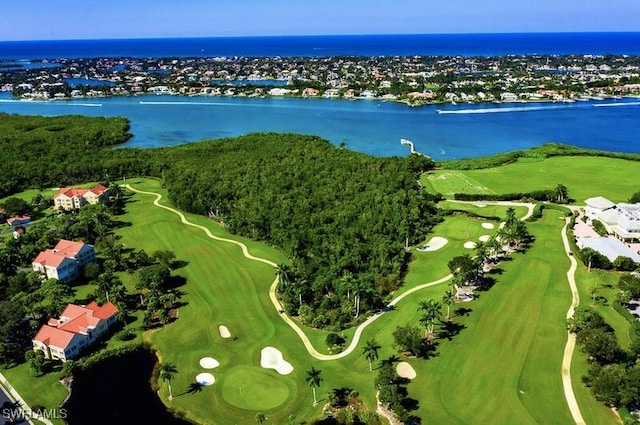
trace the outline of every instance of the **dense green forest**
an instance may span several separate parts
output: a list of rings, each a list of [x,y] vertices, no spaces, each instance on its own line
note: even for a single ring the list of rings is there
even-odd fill
[[[0,186],[0,197],[31,187],[40,188],[136,176],[152,176],[162,179],[172,202],[182,210],[206,215],[219,222],[231,232],[267,242],[283,250],[292,262],[280,267],[281,284],[279,288],[286,310],[315,326],[341,328],[361,319],[362,313],[380,307],[385,296],[399,286],[409,257],[404,244],[420,242],[439,218],[434,200],[416,181],[420,172],[433,167],[433,162],[425,156],[378,158],[336,147],[318,137],[289,134],[262,133],[159,149],[122,149],[112,147],[130,137],[127,121],[121,118],[58,117],[53,118],[0,115],[3,156],[1,173],[7,177]]]
[[[131,137],[128,121],[124,118],[110,118],[70,116],[52,117],[11,115],[0,113],[0,150],[1,154],[0,169],[0,198],[30,187],[41,188],[53,186],[63,186],[71,183],[104,178],[104,175],[98,176],[97,172],[101,158],[102,147],[123,143]]]

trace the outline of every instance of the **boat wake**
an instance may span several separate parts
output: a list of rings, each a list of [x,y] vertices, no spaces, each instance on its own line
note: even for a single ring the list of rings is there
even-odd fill
[[[622,102],[620,103],[609,103],[593,104],[594,107],[616,107],[631,106],[635,106],[640,105],[640,102]]]
[[[492,108],[467,109],[449,110],[442,110],[438,109],[435,111],[439,114],[478,114],[497,113],[520,112],[524,112],[544,110],[557,109],[563,109],[568,107],[566,105],[558,106],[538,106],[516,107]]]
[[[232,103],[216,102],[194,102],[172,101],[140,101],[139,103],[142,105],[169,105],[184,106],[191,105],[212,106],[240,106],[237,104]]]

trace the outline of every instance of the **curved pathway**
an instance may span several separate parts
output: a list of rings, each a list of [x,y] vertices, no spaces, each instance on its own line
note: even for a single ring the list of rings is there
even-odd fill
[[[570,371],[572,358],[576,340],[576,335],[568,331],[567,340],[564,351],[562,362],[562,369],[561,373],[564,392],[567,403],[573,418],[576,425],[585,425],[586,423],[583,418],[573,390]],[[567,277],[572,295],[572,302],[567,312],[566,319],[572,318],[575,309],[579,303],[579,295],[575,279],[575,271],[577,267],[577,262],[573,256],[568,254],[571,250],[566,232],[570,219],[568,216],[565,220],[565,224],[561,230],[561,234],[565,250],[571,263],[569,270],[567,272]]]
[[[299,336],[310,355],[316,359],[325,361],[338,359],[346,356],[350,354],[356,349],[362,334],[366,327],[385,313],[381,312],[370,316],[366,321],[359,325],[355,332],[350,345],[343,351],[337,354],[331,355],[323,354],[317,351],[305,333],[288,315],[281,313],[280,316]],[[153,202],[154,205],[172,212],[176,214],[180,217],[182,223],[203,230],[208,237],[215,240],[235,244],[241,248],[244,256],[249,259],[270,265],[276,268],[277,264],[269,260],[251,255],[248,250],[247,246],[241,242],[216,236],[212,234],[210,230],[204,226],[193,223],[187,220],[183,213],[173,208],[160,204],[163,195],[153,192],[143,191],[135,189],[128,184],[123,184],[122,186],[134,192],[144,194],[156,196],[156,198]],[[443,283],[452,278],[452,275],[448,275],[440,279],[427,283],[419,285],[406,291],[395,298],[387,306],[393,306],[407,296],[415,292],[425,288]],[[269,288],[269,296],[272,303],[278,312],[283,312],[282,306],[277,298],[276,291],[278,280],[277,276]]]

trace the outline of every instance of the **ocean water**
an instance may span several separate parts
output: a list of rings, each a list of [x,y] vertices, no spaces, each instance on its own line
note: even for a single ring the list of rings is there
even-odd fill
[[[319,135],[335,144],[345,143],[349,148],[377,156],[406,155],[409,151],[399,143],[401,138],[412,140],[417,150],[438,159],[447,159],[482,156],[555,142],[602,150],[640,153],[640,137],[637,128],[640,121],[640,106],[637,99],[622,99],[613,101],[564,103],[460,105],[409,107],[403,104],[373,100],[336,100],[328,99],[147,96],[82,99],[44,102],[11,100],[8,93],[0,93],[0,112],[45,115],[77,114],[95,116],[125,116],[130,120],[133,137],[126,145],[140,147],[164,146],[263,131],[290,132]],[[27,42],[0,42],[0,61],[28,64],[29,59],[100,56],[155,57],[219,56],[442,55],[487,56],[513,54],[640,54],[640,33],[556,33],[549,34],[382,35],[356,36],[258,37],[182,39],[94,40]]]
[[[17,60],[50,58],[105,57],[181,57],[224,56],[317,56],[354,55],[372,56],[415,55],[441,55],[484,56],[528,54],[640,54],[640,33],[544,33],[510,34],[452,34],[315,36],[187,38],[107,40],[25,41],[0,42],[0,60]]]
[[[378,156],[408,155],[408,148],[400,145],[401,137],[413,141],[417,150],[438,160],[482,156],[554,142],[564,143],[589,148],[621,152],[640,153],[638,126],[640,119],[640,99],[626,99],[568,103],[488,104],[409,107],[403,104],[370,100],[279,98],[199,97],[160,95],[84,99],[42,102],[11,100],[7,93],[0,93],[0,112],[41,115],[76,114],[94,116],[124,116],[130,119],[133,136],[124,146],[141,147],[157,147],[263,131],[290,132],[318,135],[337,145],[343,142],[351,149]]]

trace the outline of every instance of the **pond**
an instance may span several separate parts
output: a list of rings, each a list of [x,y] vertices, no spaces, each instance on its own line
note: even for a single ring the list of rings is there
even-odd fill
[[[75,374],[71,397],[64,406],[67,410],[67,424],[72,425],[85,425],[89,423],[93,425],[132,424],[177,425],[189,425],[190,423],[175,417],[167,410],[150,386],[150,379],[157,358],[153,352],[141,348],[130,353],[120,356],[107,359],[85,371]]]

